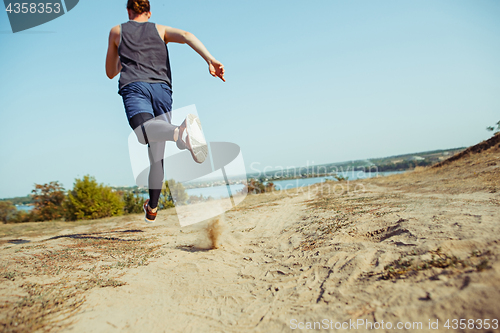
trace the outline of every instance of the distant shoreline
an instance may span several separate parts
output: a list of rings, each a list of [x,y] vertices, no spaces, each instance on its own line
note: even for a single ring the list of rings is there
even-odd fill
[[[265,171],[257,173],[247,173],[247,179],[258,179],[262,181],[280,181],[287,180],[304,179],[320,177],[332,177],[337,174],[344,172],[353,172],[370,170],[370,172],[397,172],[413,170],[416,167],[425,167],[437,163],[458,153],[466,149],[465,147],[457,148],[437,150],[379,158],[359,160],[347,162],[332,163],[319,165],[306,166],[281,170],[277,169],[270,171]],[[32,196],[28,195],[23,197],[17,197],[0,199],[0,201],[10,201],[15,205],[28,206],[33,203]],[[110,186],[114,189],[120,191],[137,191],[140,193],[146,193],[147,189],[140,189],[136,186],[124,187]],[[192,188],[187,185],[186,189]]]

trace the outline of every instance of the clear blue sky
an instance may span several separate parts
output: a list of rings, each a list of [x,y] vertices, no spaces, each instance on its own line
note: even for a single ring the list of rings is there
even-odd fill
[[[229,141],[241,145],[248,173],[260,162],[259,168],[318,164],[472,145],[492,135],[484,129],[500,120],[500,1],[243,1],[175,1],[152,0],[152,21],[193,32],[225,66],[227,83],[211,78],[204,61],[186,45],[170,45],[174,92],[174,109],[195,103],[209,141]],[[82,0],[72,11],[53,21],[22,33],[12,34],[6,13],[0,13],[0,113],[2,117],[0,156],[0,198],[27,195],[35,184],[58,180],[69,190],[75,178],[88,174],[108,185],[133,185],[134,181],[128,156],[127,139],[130,132],[117,89],[117,79],[110,80],[105,76],[104,65],[108,34],[111,27],[128,20],[124,1]]]

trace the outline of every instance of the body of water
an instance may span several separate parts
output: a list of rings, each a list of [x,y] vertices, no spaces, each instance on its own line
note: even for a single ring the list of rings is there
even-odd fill
[[[323,182],[326,180],[335,180],[331,175],[327,177],[301,178],[297,179],[281,180],[272,181],[274,184],[277,190],[288,189],[307,186]],[[372,172],[366,173],[362,171],[349,171],[345,172],[342,172],[337,175],[345,177],[349,180],[365,179],[374,177],[379,176],[388,176],[388,175],[404,173],[406,171],[380,172]]]
[[[207,197],[212,196],[213,198],[228,197],[228,195],[227,186],[213,186],[215,187],[199,188],[188,189],[186,190],[189,196],[190,195]],[[230,187],[232,194],[234,194],[244,189],[245,185],[241,184],[236,184],[238,185],[231,185]]]
[[[16,205],[17,210],[21,210],[27,212],[31,211],[34,207],[33,205]]]

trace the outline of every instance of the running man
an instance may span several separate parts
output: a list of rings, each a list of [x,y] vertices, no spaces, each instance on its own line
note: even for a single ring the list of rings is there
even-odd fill
[[[163,160],[158,161],[155,156],[163,156],[166,141],[174,141],[180,150],[188,149],[196,162],[203,163],[207,156],[208,150],[199,119],[193,115],[189,114],[180,126],[171,124],[172,99],[172,82],[167,43],[187,44],[207,62],[210,74],[224,81],[224,66],[212,56],[201,42],[191,33],[170,27],[149,22],[151,15],[149,0],[128,0],[127,7],[129,21],[111,28],[105,68],[108,78],[112,79],[120,73],[119,84],[119,93],[122,97],[127,118],[140,143],[148,145],[150,168],[148,183],[149,189],[149,199],[144,203],[145,221],[152,224],[155,220],[164,177]]]

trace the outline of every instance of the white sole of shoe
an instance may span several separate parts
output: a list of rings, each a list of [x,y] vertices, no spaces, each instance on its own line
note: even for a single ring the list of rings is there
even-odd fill
[[[155,220],[151,221],[152,220],[149,220],[145,217],[144,219],[146,223],[151,224],[152,224],[156,221]]]
[[[191,148],[190,151],[194,160],[198,163],[203,163],[206,159],[208,155],[208,148],[202,129],[201,123],[198,117],[192,114],[188,114],[186,118],[186,128],[187,134]]]

